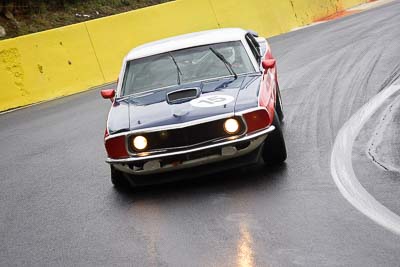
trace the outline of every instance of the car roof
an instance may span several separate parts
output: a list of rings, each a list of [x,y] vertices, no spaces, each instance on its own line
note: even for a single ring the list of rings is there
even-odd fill
[[[248,31],[238,28],[225,28],[223,29],[219,29],[197,32],[181,35],[160,40],[153,42],[148,43],[137,47],[131,50],[125,58],[126,61],[158,54],[182,49],[192,47],[210,44],[217,43],[242,40]]]

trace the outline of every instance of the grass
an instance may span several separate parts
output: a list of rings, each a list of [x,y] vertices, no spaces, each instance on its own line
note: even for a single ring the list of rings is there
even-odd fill
[[[13,13],[17,24],[3,15],[0,16],[0,25],[5,28],[7,35],[1,39],[5,39],[46,30],[98,18],[129,11],[166,2],[172,0],[94,0],[78,1],[68,2],[66,0],[64,5],[52,5],[48,3],[36,1],[28,7],[13,7]]]

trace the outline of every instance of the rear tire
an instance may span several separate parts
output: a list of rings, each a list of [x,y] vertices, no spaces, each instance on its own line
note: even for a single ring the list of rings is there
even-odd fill
[[[281,163],[285,161],[287,157],[287,153],[285,143],[280,125],[279,119],[276,111],[272,125],[275,125],[275,130],[268,135],[265,141],[262,154],[265,164],[277,164]]]
[[[130,188],[130,185],[125,176],[124,173],[116,169],[112,166],[110,166],[111,170],[111,181],[115,188],[120,189],[125,189]]]

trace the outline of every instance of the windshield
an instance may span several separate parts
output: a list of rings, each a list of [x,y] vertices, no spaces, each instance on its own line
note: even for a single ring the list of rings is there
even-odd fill
[[[180,84],[226,76],[254,72],[254,68],[249,58],[245,49],[240,41],[234,41],[184,49],[133,60],[127,62],[122,88],[121,96],[146,92],[152,90],[176,85]],[[217,55],[222,55],[222,58]]]

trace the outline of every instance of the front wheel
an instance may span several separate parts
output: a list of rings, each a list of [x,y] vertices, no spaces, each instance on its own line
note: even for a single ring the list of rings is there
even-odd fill
[[[287,157],[287,153],[285,143],[280,125],[279,117],[278,117],[276,112],[275,112],[273,121],[272,125],[275,125],[275,130],[268,135],[264,144],[262,156],[266,164],[277,164],[281,163],[285,161]]]

